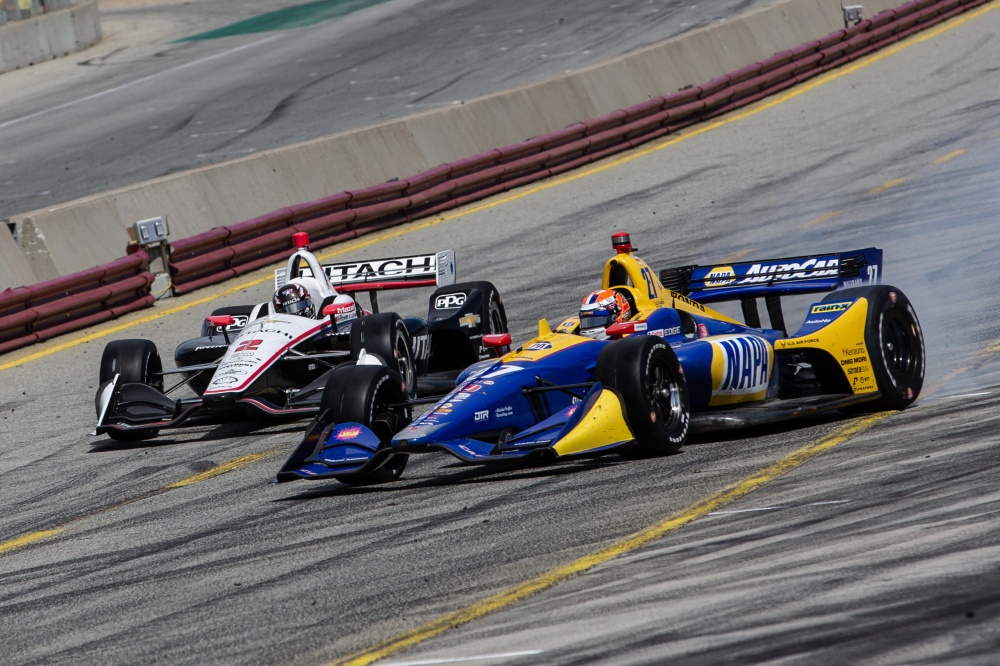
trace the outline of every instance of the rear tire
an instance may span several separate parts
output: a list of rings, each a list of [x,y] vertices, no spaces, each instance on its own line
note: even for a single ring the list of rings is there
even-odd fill
[[[357,358],[363,348],[367,354],[376,356],[389,368],[399,375],[405,387],[406,395],[411,398],[416,397],[417,380],[415,363],[410,338],[402,319],[396,313],[378,313],[357,318],[351,326],[350,339],[350,350],[353,358]]]
[[[883,410],[902,410],[914,402],[921,391],[925,372],[925,350],[922,332],[914,309],[904,293],[893,286],[881,285],[852,288],[835,291],[824,297],[823,302],[853,299],[863,297],[868,301],[868,312],[865,326],[864,337],[877,387],[882,394],[878,400],[841,410],[850,413],[860,413]]]
[[[408,398],[397,373],[387,367],[346,365],[338,368],[330,376],[321,398],[321,411],[330,410],[329,415],[335,423],[353,422],[365,425],[377,435],[382,443],[386,443],[398,432],[411,422],[411,411],[409,407],[389,409],[388,405],[406,402]],[[404,454],[394,454],[382,467],[365,475],[334,478],[348,485],[361,486],[390,482],[400,478],[409,457]]]
[[[621,449],[620,453],[626,457],[641,457],[673,453],[679,450],[686,441],[690,424],[690,410],[688,390],[678,359],[672,349],[657,336],[635,336],[607,344],[598,356],[595,376],[601,384],[618,392],[621,396],[628,425],[636,440],[635,447]]]
[[[102,355],[99,374],[99,386],[102,387],[116,376],[120,375],[120,383],[139,383],[147,385],[161,392],[163,391],[162,363],[155,344],[151,341],[139,339],[116,340],[107,344]],[[108,431],[108,436],[117,441],[139,441],[154,437],[159,433],[159,429],[145,429],[125,432],[115,431]],[[100,416],[100,405],[99,400],[101,391],[99,387],[95,401],[98,416]]]

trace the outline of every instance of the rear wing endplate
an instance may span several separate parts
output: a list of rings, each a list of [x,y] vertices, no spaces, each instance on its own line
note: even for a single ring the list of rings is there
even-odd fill
[[[702,303],[748,299],[830,291],[838,288],[877,284],[881,281],[882,250],[874,247],[854,251],[735,263],[719,263],[709,266],[686,266],[660,271],[660,280],[664,286]]]
[[[453,285],[456,280],[455,254],[451,249],[431,254],[360,261],[355,262],[321,265],[331,284],[339,293],[370,292],[391,289]],[[275,289],[280,288],[285,283],[285,268],[275,271]],[[301,273],[302,277],[312,277],[311,269],[302,266]]]

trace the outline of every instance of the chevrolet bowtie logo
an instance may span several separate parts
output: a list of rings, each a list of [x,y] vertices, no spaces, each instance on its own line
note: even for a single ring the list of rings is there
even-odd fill
[[[479,324],[482,318],[478,315],[472,314],[468,314],[468,315],[461,317],[459,321],[462,327],[473,327]]]

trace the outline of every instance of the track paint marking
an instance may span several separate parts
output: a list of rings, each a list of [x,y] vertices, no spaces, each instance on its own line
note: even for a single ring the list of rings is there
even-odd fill
[[[906,182],[906,178],[897,178],[886,182],[874,188],[870,189],[867,193],[872,195],[881,193],[898,186]]]
[[[737,514],[759,512],[776,510],[786,508],[778,506],[776,507],[767,507],[747,509],[723,511],[716,511],[705,514],[711,516]]]
[[[960,156],[966,152],[965,149],[958,149],[940,157],[934,160],[934,164],[939,164],[944,163],[953,159]]]
[[[813,227],[826,222],[840,215],[842,211],[829,211],[815,217],[803,224],[800,228],[805,229]]]
[[[249,48],[262,45],[281,37],[281,35],[275,35],[249,44],[245,44],[238,47],[197,60],[186,63],[95,93],[16,118],[0,123],[1,129],[57,111],[73,107],[85,102],[112,94],[155,79],[226,56],[231,55]]]
[[[989,395],[993,393],[990,391],[982,391],[984,392],[979,392],[963,394],[943,396],[940,397],[939,400],[948,400],[964,398],[977,397]]]
[[[833,501],[828,501],[808,503],[797,506],[799,507],[776,506],[736,510],[720,511],[714,511],[707,514],[712,516],[737,514],[768,511],[777,510],[782,510],[790,508],[797,508],[819,506],[833,505],[847,503],[851,500],[835,500]]]
[[[177,488],[192,485],[244,466],[255,461],[269,456],[277,452],[273,450],[261,453],[247,455],[217,466],[205,471],[170,484],[164,487],[167,489]]]
[[[63,528],[56,528],[27,534],[4,542],[0,542],[0,553],[4,553],[58,534],[63,531]]]
[[[395,232],[375,236],[366,241],[319,255],[321,260],[392,238],[424,229],[513,202],[555,187],[601,173],[673,146],[679,143],[758,114],[805,94],[821,86],[862,69],[951,30],[1000,7],[1000,3],[993,3],[950,20],[931,30],[919,33],[851,64],[817,77],[795,88],[717,120],[634,151],[623,156],[568,175],[546,181],[530,188],[523,188],[512,194],[492,198],[481,203],[462,208],[447,214],[405,227]],[[257,286],[273,279],[269,276],[251,281],[209,297],[97,333],[87,335],[11,362],[0,365],[0,371],[53,354],[68,348],[180,312],[246,288]],[[23,120],[16,119],[6,124]]]
[[[252,462],[275,454],[279,450],[275,449],[269,451],[245,456],[215,467],[207,471],[181,480],[116,504],[93,511],[85,515],[73,519],[58,528],[30,533],[4,542],[0,542],[0,553],[4,553],[58,534],[62,532],[70,525],[81,520],[113,510],[154,496],[172,489],[191,485],[200,482],[246,465]]]
[[[532,595],[548,589],[594,567],[631,552],[687,524],[740,498],[782,475],[800,466],[824,452],[858,436],[896,412],[885,412],[852,421],[825,437],[805,446],[738,482],[699,501],[683,510],[661,521],[591,554],[587,555],[457,611],[453,612],[335,663],[344,666],[365,666],[467,623],[507,607]]]
[[[525,656],[541,655],[544,651],[540,650],[529,650],[525,651],[514,652],[451,658],[425,659],[397,662],[387,662],[382,666],[429,666],[439,664],[462,663],[473,661],[477,661],[501,659]]]

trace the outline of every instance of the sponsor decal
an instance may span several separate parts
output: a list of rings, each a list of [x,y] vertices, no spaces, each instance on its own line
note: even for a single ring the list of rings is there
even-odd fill
[[[579,404],[578,402],[574,402],[569,408],[567,408],[566,416],[569,417],[571,416],[577,411]]]
[[[262,333],[271,333],[282,336],[290,340],[291,340],[295,337],[293,335],[282,329],[270,328],[263,328],[259,331]]]
[[[678,334],[682,331],[679,326],[677,327],[672,327],[660,329],[649,330],[647,335],[654,335],[660,337],[665,337]]]
[[[446,414],[450,414],[453,410],[441,407],[440,407],[435,409],[432,413],[432,415]]]
[[[483,385],[492,386],[496,383],[495,382],[491,380],[484,380],[480,382]]]
[[[434,305],[435,309],[455,309],[461,307],[466,301],[466,293],[452,293],[450,294],[443,294],[436,297]]]
[[[735,281],[736,274],[734,270],[731,266],[712,267],[705,277],[704,282],[705,286],[710,288],[715,287],[721,287],[730,284]]]
[[[482,388],[480,384],[467,384],[462,390],[470,393],[478,391]]]
[[[633,330],[636,332],[647,331],[647,323],[643,322],[636,322],[633,327]]]
[[[822,314],[842,312],[847,310],[851,306],[853,302],[838,302],[834,303],[822,303],[813,305],[810,311],[810,314]]]
[[[216,377],[212,379],[212,384],[222,385],[226,385],[235,383],[239,382],[239,377],[235,376],[226,376],[222,377]]]
[[[846,356],[852,356],[862,354],[866,352],[860,345],[858,347],[853,349],[847,348],[842,348],[841,353]]]
[[[767,283],[777,280],[796,280],[837,276],[839,272],[839,258],[819,259],[812,258],[799,263],[795,262],[784,264],[767,264],[755,263],[747,271],[744,278],[739,280],[739,284]]]
[[[225,343],[220,345],[211,345],[197,346],[194,351],[210,350],[224,348],[229,347]]]
[[[355,303],[351,303],[336,307],[338,308],[333,313],[335,323],[338,324],[358,318],[357,317],[357,309]]]
[[[473,314],[469,314],[464,316],[459,319],[460,326],[465,327],[471,328],[476,326],[480,323],[481,319],[480,315]]]
[[[343,441],[355,438],[360,435],[362,431],[360,427],[349,427],[341,430],[335,435],[335,438],[340,441]]]
[[[264,341],[260,339],[253,339],[247,340],[239,344],[234,353],[245,352],[250,352],[257,351],[259,347]]]
[[[503,418],[508,417],[513,415],[514,411],[512,406],[508,405],[509,406],[500,407],[496,408],[494,412],[494,418]]]
[[[538,351],[550,349],[552,348],[552,344],[549,342],[537,342],[525,348],[526,351]]]
[[[797,346],[813,344],[818,344],[821,340],[815,336],[810,338],[782,340],[778,341],[785,347],[792,346]]]
[[[675,292],[670,292],[675,302],[675,308],[676,306],[676,301],[678,301],[696,309],[703,312],[705,311],[705,307],[701,304],[687,297]]]
[[[763,339],[752,336],[741,337],[729,338],[713,342],[713,346],[722,353],[723,367],[716,390],[731,394],[742,394],[755,393],[766,388],[770,374],[771,348]]]
[[[862,355],[840,360],[840,364],[843,366],[846,366],[868,362],[866,355]],[[852,371],[848,371],[849,373]]]
[[[375,260],[323,266],[324,270],[334,283],[344,283],[361,282],[379,278],[431,277],[436,275],[436,255],[426,255],[404,258]]]
[[[249,318],[247,315],[230,315],[234,318],[234,323],[228,326],[223,327],[221,326],[210,326],[215,332],[220,333],[224,331],[229,332],[241,329],[247,325]]]
[[[417,335],[411,339],[414,358],[416,360],[423,360],[429,358],[431,349],[430,340],[430,335]]]
[[[702,323],[698,323],[697,327],[698,331],[699,338],[709,337],[709,332],[707,326]]]
[[[452,397],[452,400],[457,401],[463,401],[470,397],[473,394],[464,391],[459,393]]]
[[[833,319],[827,318],[814,318],[808,319],[803,323],[809,325],[823,325],[831,323]]]
[[[847,367],[846,371],[848,375],[865,373],[864,374],[870,373],[871,370],[869,365],[864,365],[860,366]]]
[[[476,411],[474,415],[474,422],[480,422],[485,421],[489,419],[489,410],[483,410],[479,411]]]

